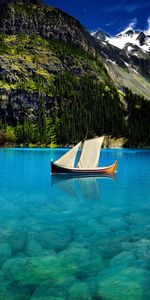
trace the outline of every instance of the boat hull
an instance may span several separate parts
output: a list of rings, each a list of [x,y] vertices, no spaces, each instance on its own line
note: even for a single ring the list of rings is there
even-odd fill
[[[118,161],[115,161],[115,163],[106,167],[101,167],[93,169],[86,169],[72,168],[68,168],[58,165],[51,161],[51,172],[54,173],[61,173],[78,174],[89,174],[93,175],[104,174],[112,174],[116,173],[116,172]]]

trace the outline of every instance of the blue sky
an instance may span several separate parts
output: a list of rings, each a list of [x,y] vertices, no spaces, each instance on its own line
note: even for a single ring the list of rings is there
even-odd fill
[[[137,29],[147,29],[147,21],[150,16],[150,0],[122,0],[122,1],[104,0],[103,1],[97,0],[43,0],[47,3],[52,6],[57,7],[63,10],[73,16],[77,19],[89,30],[95,30],[100,28],[113,35],[119,32],[124,29],[132,22]]]

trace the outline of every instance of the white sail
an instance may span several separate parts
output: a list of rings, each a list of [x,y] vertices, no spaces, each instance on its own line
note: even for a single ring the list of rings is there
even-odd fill
[[[101,146],[103,142],[104,137],[98,137],[100,138],[96,138],[88,140],[85,141],[83,147],[82,151],[78,164],[78,168],[87,168],[85,169],[92,168],[97,168],[98,166],[99,161],[100,157],[100,152]]]
[[[81,144],[81,142],[79,142],[79,143],[64,155],[59,159],[55,162],[57,164],[63,167],[68,167],[73,168],[74,166],[75,159],[77,154],[77,152]]]

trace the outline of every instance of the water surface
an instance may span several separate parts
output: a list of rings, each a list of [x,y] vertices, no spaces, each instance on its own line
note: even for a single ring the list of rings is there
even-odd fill
[[[28,300],[121,300],[150,300],[150,150],[127,149],[119,150],[102,150],[101,159],[101,165],[112,164],[116,158],[119,162],[116,178],[93,177],[81,177],[77,178],[64,175],[50,175],[50,159],[54,160],[65,153],[66,149],[0,149],[0,300]]]

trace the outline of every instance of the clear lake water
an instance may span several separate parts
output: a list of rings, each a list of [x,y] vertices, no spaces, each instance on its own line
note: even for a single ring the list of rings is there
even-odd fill
[[[75,177],[67,175],[50,175],[50,159],[54,161],[59,157],[64,154],[67,149],[19,149],[0,149],[0,300],[129,300],[150,300],[150,150],[126,149],[102,149],[101,154],[101,165],[112,164],[117,158],[119,162],[116,177]]]

